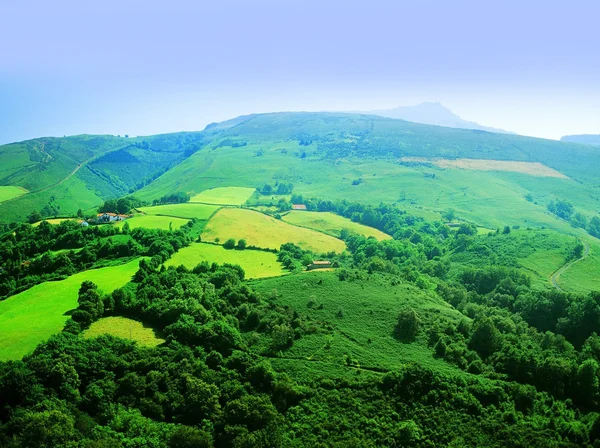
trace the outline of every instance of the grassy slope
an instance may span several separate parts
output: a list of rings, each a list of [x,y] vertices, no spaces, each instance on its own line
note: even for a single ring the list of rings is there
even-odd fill
[[[341,216],[328,212],[291,211],[281,218],[285,221],[298,226],[310,228],[339,238],[342,229],[347,229],[355,233],[368,237],[372,236],[381,241],[387,239],[391,239],[391,236],[371,227],[359,224]]]
[[[230,238],[246,240],[248,244],[264,248],[279,249],[281,245],[287,242],[292,242],[304,248],[319,253],[334,251],[340,253],[346,248],[343,241],[313,230],[291,225],[256,211],[236,208],[223,208],[213,216],[203,230],[202,239],[206,241],[214,241],[217,237],[222,243]]]
[[[0,203],[8,200],[13,199],[27,193],[27,190],[23,188],[15,186],[0,186]]]
[[[414,308],[423,320],[427,321],[435,316],[454,321],[461,319],[461,314],[436,296],[405,284],[393,286],[389,278],[377,275],[370,277],[368,281],[339,281],[335,272],[310,272],[273,279],[252,282],[253,287],[265,294],[276,294],[278,303],[290,306],[302,315],[307,315],[318,322],[328,322],[333,328],[330,334],[318,334],[308,335],[297,341],[283,356],[291,359],[282,364],[302,374],[305,369],[318,364],[318,371],[346,369],[344,358],[346,354],[357,360],[363,369],[374,369],[393,370],[407,362],[417,362],[441,371],[462,375],[457,369],[443,361],[434,358],[423,333],[412,343],[401,343],[392,336],[399,311],[405,306]],[[307,306],[311,300],[315,303],[312,307]]]
[[[83,337],[88,338],[97,337],[103,335],[110,335],[134,341],[141,345],[151,347],[155,347],[163,343],[164,339],[159,338],[153,329],[142,324],[141,322],[127,318],[118,316],[102,318],[95,322],[83,333]]]
[[[246,278],[257,278],[270,277],[284,275],[286,272],[278,261],[276,255],[272,253],[252,250],[228,250],[216,245],[199,243],[195,243],[180,250],[169,259],[165,264],[167,266],[174,266],[183,265],[191,269],[201,262],[206,261],[210,263],[215,262],[219,264],[226,263],[241,265],[245,272]]]
[[[97,284],[101,290],[108,292],[122,286],[130,280],[138,268],[139,260],[134,260],[124,265],[97,269],[79,273],[61,281],[43,283],[0,302],[0,359],[18,359],[33,350],[35,346],[53,334],[61,330],[68,317],[65,313],[77,307],[77,293],[83,281],[89,280]]]
[[[585,294],[591,291],[600,291],[600,240],[589,237],[585,239],[590,246],[590,254],[583,260],[574,264],[558,278],[558,283],[560,287],[568,291],[572,291]]]
[[[117,227],[122,228],[127,222],[131,229],[142,227],[169,230],[171,225],[173,230],[176,230],[188,223],[187,219],[178,218],[167,216],[137,215],[132,218],[126,219],[128,220],[118,222],[114,224]]]
[[[255,189],[246,187],[221,187],[202,191],[201,193],[194,195],[189,202],[196,202],[221,205],[242,205],[250,198],[255,191]]]
[[[174,204],[162,205],[151,207],[144,207],[140,208],[141,211],[149,215],[159,215],[168,216],[191,219],[193,218],[202,219],[209,219],[220,207],[212,205],[196,204],[185,203],[183,204]]]

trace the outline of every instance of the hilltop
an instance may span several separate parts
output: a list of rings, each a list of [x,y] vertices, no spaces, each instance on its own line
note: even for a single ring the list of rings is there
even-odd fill
[[[589,145],[600,146],[600,135],[586,134],[588,135],[569,135],[561,137],[561,141],[566,142],[585,144]]]

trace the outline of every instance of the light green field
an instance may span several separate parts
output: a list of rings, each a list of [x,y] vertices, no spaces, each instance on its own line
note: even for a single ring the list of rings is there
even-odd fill
[[[339,238],[342,229],[347,229],[355,233],[368,237],[372,236],[381,241],[392,237],[374,228],[357,223],[336,214],[328,212],[292,211],[281,218],[285,221],[291,224],[316,230]]]
[[[123,317],[108,317],[100,319],[92,324],[82,335],[86,338],[91,338],[103,335],[110,335],[135,341],[141,345],[151,347],[155,347],[165,342],[164,339],[158,337],[152,328],[144,326],[141,322]]]
[[[590,251],[588,256],[579,262],[575,263],[559,276],[558,281],[559,286],[565,290],[585,294],[591,291],[600,291],[600,242],[596,239],[590,238],[585,240],[590,244]]]
[[[77,307],[77,295],[82,282],[88,280],[97,284],[102,291],[108,292],[127,284],[138,269],[139,258],[124,265],[103,268],[85,271],[74,275],[64,280],[39,284],[25,291],[0,302],[0,360],[11,359],[18,359],[30,352],[39,344],[62,329],[68,317],[65,313]]]
[[[305,249],[318,253],[333,251],[340,253],[346,248],[343,241],[320,232],[292,225],[256,211],[236,208],[223,208],[213,216],[204,229],[202,236],[203,241],[214,241],[218,238],[221,244],[230,238],[246,240],[248,244],[263,248],[279,249],[282,244],[289,242],[294,243]]]
[[[161,205],[150,207],[143,207],[138,209],[141,211],[149,215],[157,215],[168,216],[191,219],[194,218],[205,220],[211,217],[215,211],[219,209],[220,206],[200,204],[185,203],[181,204],[173,204]]]
[[[190,200],[190,202],[195,202],[220,205],[242,205],[249,199],[256,190],[254,188],[242,187],[220,187],[202,191],[201,193],[200,193],[193,196]]]
[[[252,250],[228,250],[216,245],[200,243],[195,243],[187,247],[183,248],[173,255],[165,264],[167,266],[174,266],[183,265],[191,269],[201,262],[206,261],[210,263],[215,262],[219,264],[227,263],[240,265],[244,269],[246,278],[260,278],[284,275],[286,272],[278,261],[274,253]]]
[[[15,186],[0,186],[0,202],[6,201],[23,195],[29,191],[23,188]]]
[[[169,216],[153,215],[137,215],[132,218],[126,219],[128,220],[118,222],[114,224],[117,227],[122,228],[127,221],[131,229],[142,227],[146,228],[168,230],[172,227],[172,230],[176,230],[187,224],[188,220]]]
[[[48,223],[53,225],[57,225],[65,221],[69,221],[75,219],[73,218],[51,218],[53,219],[48,219],[36,222],[32,225],[35,227],[39,226],[42,222],[48,222]]]

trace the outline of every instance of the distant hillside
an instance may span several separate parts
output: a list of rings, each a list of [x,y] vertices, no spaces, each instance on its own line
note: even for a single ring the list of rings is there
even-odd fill
[[[585,144],[589,145],[600,146],[600,135],[586,134],[588,135],[569,135],[561,137],[561,141],[566,142]]]
[[[513,133],[502,129],[483,126],[477,123],[464,120],[440,103],[436,102],[425,102],[415,106],[399,107],[393,109],[383,110],[373,110],[366,113],[389,118],[400,119],[416,123],[434,125],[455,128],[479,130],[498,133]]]

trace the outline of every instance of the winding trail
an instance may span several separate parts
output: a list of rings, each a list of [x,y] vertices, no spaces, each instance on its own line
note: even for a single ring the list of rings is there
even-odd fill
[[[573,261],[567,263],[557,270],[551,275],[550,280],[553,286],[559,291],[564,291],[558,284],[558,280],[561,274],[562,274],[566,271],[572,266],[588,257],[590,250],[590,244],[580,239],[578,240],[584,245],[584,251],[581,257]]]

